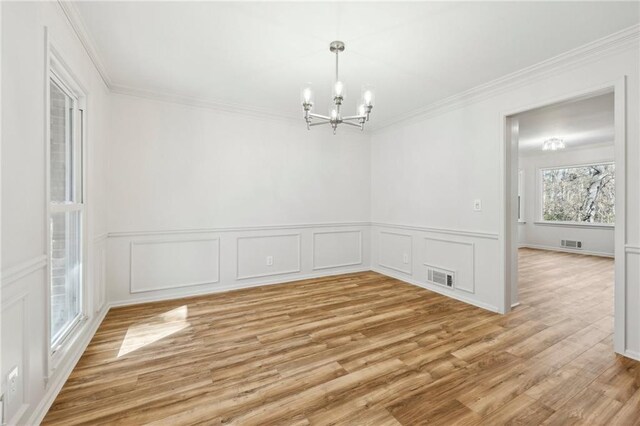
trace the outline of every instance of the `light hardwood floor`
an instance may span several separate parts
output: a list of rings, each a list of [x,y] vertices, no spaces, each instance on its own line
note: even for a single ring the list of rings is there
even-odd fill
[[[372,272],[333,277],[111,310],[45,418],[44,424],[257,424],[417,425],[422,424],[599,424],[640,425],[640,363],[612,354],[613,260],[602,258],[523,249],[520,254],[522,305],[503,317]]]

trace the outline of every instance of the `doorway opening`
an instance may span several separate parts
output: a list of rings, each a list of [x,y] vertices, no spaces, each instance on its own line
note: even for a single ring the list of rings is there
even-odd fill
[[[567,332],[577,332],[588,327],[597,343],[613,345],[616,352],[625,354],[624,294],[624,206],[624,82],[523,109],[505,116],[505,312],[520,307],[536,310],[548,325],[555,325]]]

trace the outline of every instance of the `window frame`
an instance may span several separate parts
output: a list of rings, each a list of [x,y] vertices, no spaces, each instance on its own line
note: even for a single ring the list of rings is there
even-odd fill
[[[534,224],[538,225],[574,227],[585,228],[615,228],[615,222],[610,224],[606,223],[598,223],[571,221],[550,221],[544,219],[544,192],[543,171],[552,170],[576,168],[604,165],[613,165],[615,168],[615,161],[611,160],[604,160],[585,163],[553,166],[547,167],[541,167],[537,169],[536,189],[537,197],[537,211],[536,213],[537,219]],[[614,171],[614,178],[616,177],[615,170]]]
[[[45,209],[46,253],[47,257],[46,298],[46,345],[48,357],[48,376],[51,376],[81,334],[82,329],[88,318],[88,276],[87,195],[87,92],[61,58],[51,41],[47,39],[47,57],[45,75],[45,182],[46,194]],[[78,315],[58,333],[54,342],[52,339],[52,261],[51,242],[52,238],[50,223],[53,213],[79,212],[80,251],[80,282],[78,290]],[[72,148],[73,188],[74,193],[71,202],[52,202],[51,197],[51,130],[50,126],[51,88],[52,81],[73,101],[73,144]]]

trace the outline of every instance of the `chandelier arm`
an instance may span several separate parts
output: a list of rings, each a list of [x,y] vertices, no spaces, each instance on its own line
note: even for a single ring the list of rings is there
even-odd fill
[[[322,125],[331,124],[330,121],[326,121],[322,122],[318,122],[310,123],[309,126],[317,126]]]
[[[331,119],[329,116],[325,116],[320,114],[313,113],[309,113],[309,115],[310,117],[324,120],[331,121]]]
[[[361,128],[361,125],[353,122],[347,121],[342,121],[341,124],[344,124],[357,127],[360,128]]]
[[[350,116],[342,117],[342,119],[343,121],[348,120],[360,120],[365,119],[368,117],[365,115],[358,115],[354,116]]]

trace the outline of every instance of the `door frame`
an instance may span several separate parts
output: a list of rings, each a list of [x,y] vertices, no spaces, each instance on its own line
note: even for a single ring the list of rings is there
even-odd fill
[[[534,109],[606,93],[614,92],[614,158],[615,164],[616,196],[615,205],[616,213],[614,233],[615,237],[614,324],[614,351],[624,355],[626,350],[626,273],[625,259],[626,233],[626,83],[627,77],[623,76],[618,79],[570,93],[504,112],[500,115],[501,127],[501,186],[502,190],[501,203],[500,252],[503,289],[501,313],[508,313],[517,303],[512,300],[512,294],[517,295],[517,254],[518,246],[517,223],[517,194],[514,200],[513,193],[518,189],[512,174],[518,170],[517,157],[514,165],[513,158],[517,151],[517,123],[512,117],[520,113]]]

